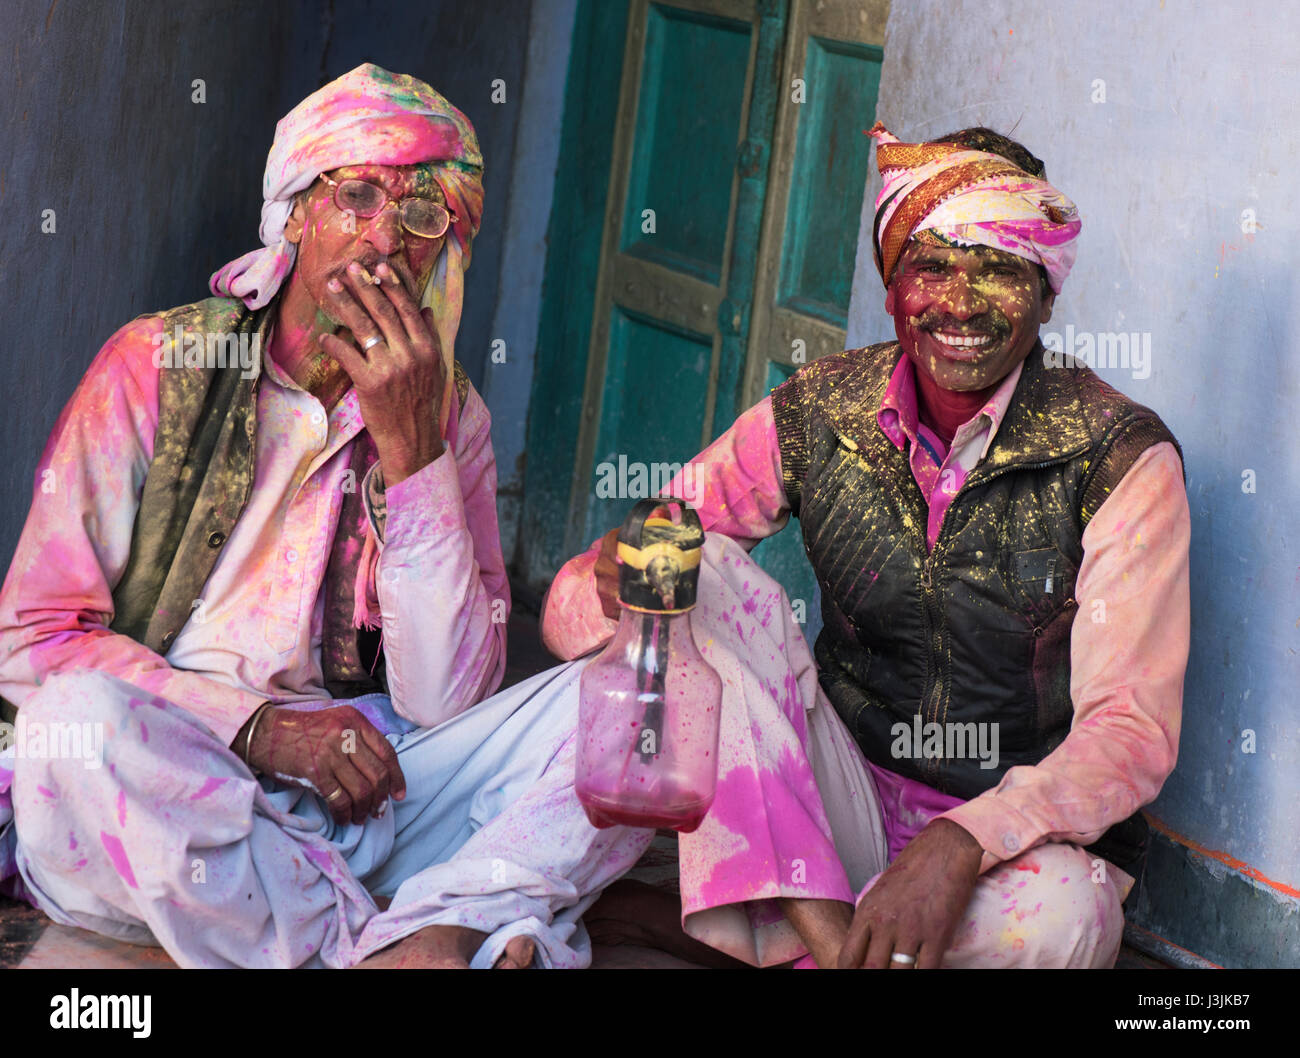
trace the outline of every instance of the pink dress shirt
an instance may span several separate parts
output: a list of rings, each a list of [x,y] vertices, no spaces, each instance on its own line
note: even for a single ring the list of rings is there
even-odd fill
[[[1071,733],[1037,766],[1011,768],[997,786],[966,803],[872,764],[882,791],[926,821],[937,811],[970,831],[985,851],[981,872],[1049,840],[1091,845],[1110,826],[1155,799],[1176,761],[1190,629],[1188,562],[1190,520],[1179,457],[1171,443],[1160,443],[1142,454],[1088,524],[1082,538],[1084,555],[1075,584],[1079,611],[1071,632],[1071,693],[1075,710]],[[722,533],[748,548],[784,527],[789,518],[770,397],[739,416],[733,426],[694,460],[699,514],[706,531]],[[987,452],[1014,392],[1019,367],[1007,378],[980,411],[954,435],[951,450],[918,421],[913,365],[904,357],[890,382],[877,419],[881,428],[909,458],[914,477],[930,507],[928,539],[932,547],[944,512],[969,472]],[[607,639],[615,626],[601,611],[593,574],[600,541],[565,565],[551,587],[543,619],[543,642],[560,657],[576,657]],[[665,492],[684,497],[680,475]]]
[[[263,700],[279,704],[328,698],[321,665],[324,572],[346,489],[365,487],[347,472],[352,442],[364,426],[354,389],[327,413],[319,400],[296,385],[264,351],[260,366],[256,463],[252,493],[185,625],[164,657],[108,627],[113,617],[112,590],[127,564],[139,499],[153,451],[158,411],[158,371],[153,361],[161,319],[146,316],[119,330],[101,350],[59,418],[38,465],[31,509],[0,595],[0,693],[19,705],[50,673],[84,667],[110,672],[190,711],[228,745]],[[387,490],[388,516],[375,575],[389,684],[395,711],[421,726],[436,726],[495,691],[504,673],[509,590],[500,548],[495,500],[496,476],[486,405],[472,388],[462,411],[448,424],[445,454]]]

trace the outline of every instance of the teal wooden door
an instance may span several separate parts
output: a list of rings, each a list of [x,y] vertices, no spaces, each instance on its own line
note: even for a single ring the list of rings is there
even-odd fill
[[[604,0],[580,0],[561,156],[581,159],[560,170],[550,232],[545,302],[531,407],[519,569],[539,589],[561,562],[623,519],[639,486],[649,488],[711,441],[804,361],[842,349],[871,140],[861,133],[873,123],[888,2],[880,0],[632,0],[624,10]],[[813,634],[819,626],[816,587],[795,525],[758,547],[755,557],[781,580]],[[607,180],[592,176],[592,158],[607,166]],[[622,64],[609,60],[618,40]]]
[[[659,490],[675,467],[690,459],[733,419],[743,375],[748,319],[737,306],[749,301],[766,185],[768,149],[773,131],[786,3],[749,0],[633,0],[630,6],[599,273],[597,279],[577,457],[574,466],[567,543],[574,552],[622,520],[632,501]]]

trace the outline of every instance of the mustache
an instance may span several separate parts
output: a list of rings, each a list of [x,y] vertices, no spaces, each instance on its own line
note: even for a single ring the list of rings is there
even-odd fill
[[[917,328],[928,333],[939,330],[971,337],[988,337],[998,339],[1008,336],[1012,329],[1009,322],[1003,314],[993,309],[981,316],[965,321],[958,320],[941,311],[933,311],[923,314],[917,321]]]

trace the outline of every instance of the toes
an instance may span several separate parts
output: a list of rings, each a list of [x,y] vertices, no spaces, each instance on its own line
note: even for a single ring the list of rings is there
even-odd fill
[[[510,939],[507,943],[504,953],[497,963],[495,968],[506,969],[524,969],[531,968],[535,953],[535,943],[531,937],[521,935]]]

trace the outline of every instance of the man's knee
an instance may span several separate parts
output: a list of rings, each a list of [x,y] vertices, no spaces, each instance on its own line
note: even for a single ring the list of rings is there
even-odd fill
[[[151,770],[151,761],[124,761],[119,750],[133,711],[150,700],[149,694],[109,674],[91,669],[80,669],[51,675],[20,707],[14,727],[14,808],[20,831],[34,835],[41,827],[41,820],[90,810],[91,802],[97,802],[106,783],[111,787],[123,778],[122,767],[132,771]]]
[[[960,965],[1038,967],[1097,968],[1113,966],[1122,939],[1123,923],[1120,882],[1113,867],[1074,845],[1049,842],[1000,865],[982,877],[967,915],[967,931],[959,937],[953,952]]]

